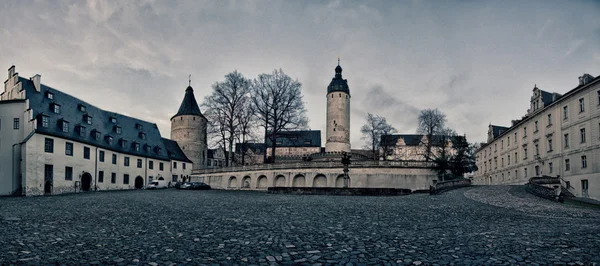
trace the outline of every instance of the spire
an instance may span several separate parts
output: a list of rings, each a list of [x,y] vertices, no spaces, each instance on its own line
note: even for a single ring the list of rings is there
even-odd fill
[[[340,65],[340,58],[338,55],[338,64],[336,68],[335,69],[335,74],[336,72],[335,77],[337,78],[341,78],[342,69]]]
[[[338,55],[338,66],[340,66],[340,57]]]
[[[185,91],[185,94],[182,102],[178,111],[173,117],[173,118],[177,116],[184,115],[193,115],[197,116],[204,117],[201,112],[198,104],[196,100],[193,92],[193,88],[190,86],[188,86]],[[190,74],[189,84],[191,84],[191,76]]]
[[[189,74],[189,82],[188,86],[191,87],[191,74]]]

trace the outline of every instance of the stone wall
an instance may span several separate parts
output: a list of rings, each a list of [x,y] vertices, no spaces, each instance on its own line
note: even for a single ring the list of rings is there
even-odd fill
[[[350,95],[343,92],[335,91],[327,95],[327,114],[326,137],[326,146],[325,148],[327,152],[334,151],[341,151],[350,152]]]
[[[171,119],[171,134],[170,138],[178,143],[180,147],[185,154],[193,163],[194,169],[201,169],[206,168],[207,162],[207,155],[208,151],[207,142],[207,120],[203,117],[192,115],[181,115]]]

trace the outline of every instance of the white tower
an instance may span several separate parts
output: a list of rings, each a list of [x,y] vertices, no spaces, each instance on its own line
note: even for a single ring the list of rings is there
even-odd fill
[[[338,59],[338,65],[335,69],[335,76],[332,80],[327,89],[327,115],[326,138],[326,144],[325,148],[326,152],[350,152],[351,147],[350,144],[350,94],[347,80],[342,79],[342,69],[339,63],[339,57]]]

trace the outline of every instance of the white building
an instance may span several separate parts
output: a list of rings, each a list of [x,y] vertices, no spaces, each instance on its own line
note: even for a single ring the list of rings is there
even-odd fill
[[[526,115],[520,120],[514,120],[511,127],[505,127],[490,125],[488,131],[488,141],[476,152],[476,158],[478,169],[475,173],[473,180],[475,184],[523,184],[528,182],[529,178],[536,176],[553,176],[562,178],[564,186],[577,196],[582,197],[588,197],[600,200],[600,78],[584,74],[579,80],[579,85],[563,95],[544,91],[535,86],[533,90],[530,107]]]
[[[30,79],[19,77],[13,65],[8,71],[8,77],[4,85],[4,91],[0,95],[0,195],[38,195],[97,190],[144,188],[152,179],[162,179],[172,181],[180,181],[191,174],[193,163],[183,152],[177,142],[162,138],[156,124],[119,114],[103,110],[72,96],[40,83],[40,75],[36,75]]]

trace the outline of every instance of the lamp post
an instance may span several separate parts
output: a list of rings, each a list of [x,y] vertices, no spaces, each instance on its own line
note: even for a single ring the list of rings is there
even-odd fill
[[[345,152],[344,152],[342,156],[342,160],[344,176],[344,183],[343,187],[346,188],[350,187],[349,186],[349,178],[348,173],[349,171],[350,157],[352,157]]]

